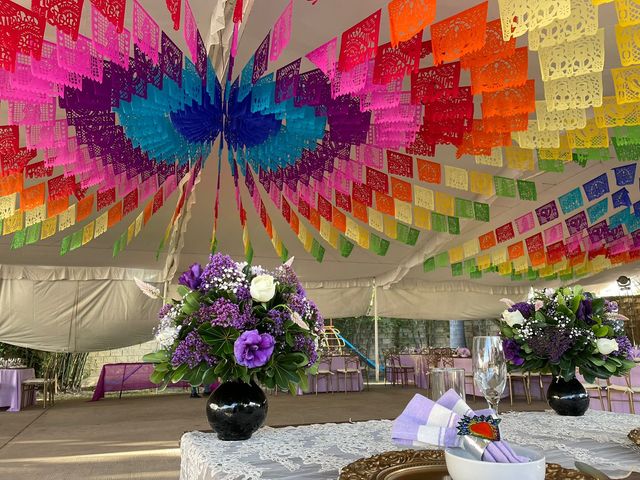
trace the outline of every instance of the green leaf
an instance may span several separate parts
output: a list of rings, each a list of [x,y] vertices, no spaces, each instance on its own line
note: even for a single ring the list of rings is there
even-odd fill
[[[500,326],[500,330],[502,335],[508,338],[513,338],[514,334],[513,329],[506,324],[507,323],[502,323]]]
[[[578,311],[582,298],[582,296],[581,295],[577,295],[573,297],[572,311],[574,314]]]
[[[167,372],[162,372],[155,369],[152,373],[149,378],[151,382],[155,384],[159,384],[162,383]]]
[[[193,307],[199,309],[200,305],[200,301],[201,295],[198,291],[193,291],[186,295],[184,299],[186,304],[188,304]]]
[[[597,366],[604,366],[605,362],[606,361],[601,358],[592,357],[589,361],[593,364]]]
[[[156,352],[146,354],[142,357],[144,362],[153,363],[164,363],[169,361],[170,357],[169,353],[165,350],[161,350]]]
[[[181,298],[188,294],[191,290],[187,287],[183,285],[179,285],[177,288],[177,291]]]
[[[596,336],[597,337],[603,337],[607,336],[608,330],[607,326],[601,325],[600,326],[594,325],[593,329]]]
[[[189,367],[187,364],[183,364],[176,368],[176,369],[171,376],[171,381],[172,383],[176,383],[182,380],[187,373],[189,369]]]
[[[290,381],[288,384],[288,389],[290,393],[292,396],[296,396],[297,392],[297,387],[296,383]]]
[[[203,376],[202,384],[206,385],[204,386],[213,384],[217,379],[218,377],[215,372],[215,369],[216,368],[212,367],[207,369]]]
[[[204,374],[208,369],[208,365],[204,362],[201,362],[188,376],[189,381],[192,386],[197,386],[202,384],[202,378]]]
[[[611,374],[615,374],[618,369],[618,367],[614,364],[609,362],[609,360],[608,359],[604,366],[606,370],[610,372]]]
[[[304,370],[298,370],[299,382],[300,387],[303,391],[307,391],[309,387],[308,383],[308,373]]]

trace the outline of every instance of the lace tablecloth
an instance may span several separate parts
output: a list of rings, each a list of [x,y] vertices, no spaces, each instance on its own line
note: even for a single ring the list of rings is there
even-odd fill
[[[391,421],[383,420],[344,424],[324,424],[296,427],[274,428],[266,427],[260,430],[248,441],[236,442],[221,442],[212,433],[192,432],[184,434],[181,441],[181,480],[266,480],[301,479],[314,480],[337,479],[340,468],[358,459],[387,451],[401,449],[391,442]],[[640,426],[640,416],[604,412],[588,411],[584,417],[561,417],[552,412],[525,412],[509,413],[502,416],[501,430],[504,438],[512,442],[536,447],[545,451],[547,460],[573,469],[573,460],[577,459],[615,474],[614,470],[640,471],[640,450],[626,437],[629,431]]]

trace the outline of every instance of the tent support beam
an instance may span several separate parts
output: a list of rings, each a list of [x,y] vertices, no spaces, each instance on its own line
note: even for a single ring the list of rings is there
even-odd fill
[[[377,294],[377,289],[376,284],[374,278],[373,285],[373,295],[374,325],[374,350],[375,372],[375,377],[377,383],[380,379],[379,350],[379,340],[378,317]]]

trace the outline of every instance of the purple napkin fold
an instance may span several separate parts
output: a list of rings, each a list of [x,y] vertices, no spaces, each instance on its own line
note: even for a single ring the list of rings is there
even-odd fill
[[[451,448],[463,448],[462,436],[458,435],[457,425],[462,416],[485,415],[491,415],[496,413],[488,409],[475,412],[465,403],[455,391],[451,389],[435,402],[421,395],[416,394],[393,424],[392,431],[393,442],[407,446],[423,446],[428,445]],[[482,458],[483,461],[498,463],[520,463],[529,462],[528,458],[518,456],[506,441],[499,441],[495,442],[487,442]]]

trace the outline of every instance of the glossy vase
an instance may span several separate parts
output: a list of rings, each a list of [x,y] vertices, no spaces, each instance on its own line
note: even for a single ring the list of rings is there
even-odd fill
[[[262,389],[252,381],[248,384],[238,380],[223,382],[216,390],[212,392],[207,401],[206,410],[208,421],[220,440],[229,441],[247,440],[250,436],[264,424],[268,409],[267,399]]]
[[[590,400],[589,396],[583,386],[575,377],[566,382],[562,377],[554,377],[547,391],[547,400],[549,405],[557,414],[565,416],[583,416],[589,407]]]

